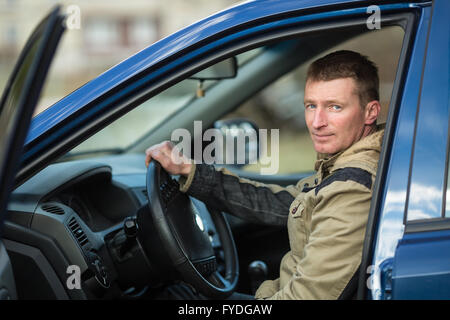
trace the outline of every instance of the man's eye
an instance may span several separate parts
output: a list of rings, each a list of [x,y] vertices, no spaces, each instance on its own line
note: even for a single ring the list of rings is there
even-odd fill
[[[316,106],[312,104],[309,104],[305,105],[305,108],[308,109],[315,109],[316,107]]]
[[[332,105],[331,108],[332,110],[337,111],[341,110],[342,109],[341,106],[336,105]]]

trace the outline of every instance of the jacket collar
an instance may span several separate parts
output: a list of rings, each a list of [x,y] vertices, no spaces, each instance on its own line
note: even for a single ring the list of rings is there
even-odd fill
[[[334,171],[341,168],[351,166],[358,167],[370,172],[372,174],[376,173],[378,158],[374,159],[373,152],[379,153],[381,149],[381,145],[384,132],[384,125],[377,126],[376,131],[358,141],[345,150],[332,155],[318,154],[318,158],[315,164],[315,169],[317,173],[319,183],[327,176]]]

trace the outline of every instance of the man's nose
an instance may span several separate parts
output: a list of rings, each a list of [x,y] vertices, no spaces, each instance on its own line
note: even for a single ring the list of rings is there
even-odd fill
[[[313,122],[312,124],[315,129],[318,129],[327,125],[326,113],[322,108],[318,107],[315,111],[314,114]]]

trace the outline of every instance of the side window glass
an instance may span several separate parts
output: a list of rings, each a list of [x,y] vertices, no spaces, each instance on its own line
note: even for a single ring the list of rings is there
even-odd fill
[[[445,218],[450,218],[450,188],[449,184],[450,180],[450,165],[447,174],[447,188],[445,196],[445,213]]]
[[[378,123],[385,123],[387,115],[404,34],[404,30],[396,25],[369,32],[360,35],[318,55],[272,83],[234,111],[226,115],[223,119],[232,119],[243,118],[251,120],[261,129],[267,129],[269,135],[271,129],[279,129],[279,174],[287,174],[314,171],[314,163],[317,156],[312,144],[305,122],[303,101],[306,73],[311,62],[320,57],[337,50],[352,50],[367,56],[378,66],[380,79],[380,100],[382,108]],[[248,164],[240,169],[259,173],[260,164]],[[267,151],[271,150],[269,136]]]
[[[189,79],[187,79],[170,88],[154,98],[146,101],[138,107],[117,120],[77,146],[70,152],[73,154],[80,154],[96,150],[99,150],[99,145],[101,145],[103,150],[123,149],[127,147],[134,141],[143,136],[152,129],[159,125],[171,115],[179,110],[195,98],[194,94],[197,87],[197,82]],[[214,81],[208,81],[208,86]]]

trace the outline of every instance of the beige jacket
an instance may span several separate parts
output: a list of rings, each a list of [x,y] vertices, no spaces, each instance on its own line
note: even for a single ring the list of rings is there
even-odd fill
[[[224,211],[246,219],[268,223],[287,224],[290,246],[290,251],[285,254],[280,265],[280,278],[264,281],[254,296],[258,299],[338,299],[361,263],[363,242],[384,130],[379,130],[359,141],[346,150],[331,157],[318,160],[315,166],[317,174],[301,180],[294,186],[283,188],[276,185],[264,184],[241,178],[224,169],[219,169],[206,165],[194,165],[188,177],[180,180],[180,189],[212,206],[220,208]]]

